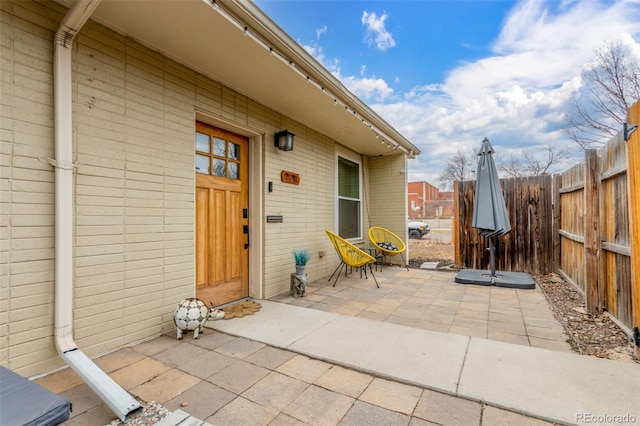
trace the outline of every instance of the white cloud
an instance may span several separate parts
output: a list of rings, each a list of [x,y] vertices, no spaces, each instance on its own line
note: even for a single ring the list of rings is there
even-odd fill
[[[489,138],[499,154],[504,157],[521,154],[523,150],[533,151],[550,143],[562,147],[575,148],[562,133],[569,104],[582,85],[580,76],[584,66],[594,58],[594,50],[613,40],[621,40],[633,51],[640,52],[640,2],[636,0],[568,1],[557,3],[532,0],[518,2],[505,19],[499,35],[492,46],[492,55],[451,69],[444,81],[437,83],[426,82],[405,93],[396,94],[385,80],[367,75],[372,66],[362,67],[360,76],[341,76],[338,61],[328,61],[321,55],[321,60],[351,91],[364,100],[379,114],[422,150],[422,154],[409,163],[409,180],[425,180],[438,186],[438,177],[446,161],[459,150],[475,152],[485,136]],[[366,11],[361,17],[370,41],[380,47],[396,45],[392,37],[385,29],[386,13],[380,17]]]
[[[340,74],[340,61],[337,59],[328,59],[325,55],[323,49],[319,45],[315,44],[311,45],[305,44],[301,44],[302,47],[317,60],[322,64],[322,66],[337,76],[341,75]]]
[[[383,79],[372,77],[357,78],[352,76],[347,77],[339,77],[346,87],[357,96],[365,100],[371,100],[377,102],[382,102],[393,94],[393,90]]]
[[[326,33],[328,29],[326,25],[325,24],[322,28],[316,29],[316,39],[320,39],[320,37]]]
[[[570,101],[581,86],[581,69],[594,57],[594,50],[613,40],[621,40],[633,49],[640,50],[640,45],[637,41],[640,34],[640,2],[567,2],[554,10],[550,10],[550,3],[528,0],[517,4],[508,16],[498,38],[493,46],[494,55],[452,69],[442,84],[417,87],[404,95],[405,100],[395,104],[377,104],[371,106],[422,150],[422,155],[409,163],[409,180],[426,180],[437,185],[437,179],[444,163],[460,148],[473,149],[478,147],[484,136],[489,137],[497,151],[505,156],[513,152],[517,155],[525,149],[534,150],[549,143],[574,148],[562,132]]]
[[[385,22],[388,16],[385,11],[379,18],[375,12],[370,12],[364,11],[361,20],[366,29],[365,36],[365,40],[370,45],[375,45],[377,49],[384,51],[394,47],[396,44],[391,33],[386,30],[385,26]]]

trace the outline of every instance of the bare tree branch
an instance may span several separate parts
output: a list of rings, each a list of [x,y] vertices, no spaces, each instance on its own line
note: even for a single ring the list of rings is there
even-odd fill
[[[583,86],[579,97],[573,100],[572,111],[567,117],[567,121],[570,127],[565,131],[566,135],[582,149],[592,148],[604,144],[621,130],[629,107],[640,97],[640,59],[631,52],[620,41],[606,43],[602,48],[595,51],[595,58],[591,67],[582,73]]]
[[[454,182],[463,181],[470,170],[475,170],[475,157],[472,152],[468,151],[458,150],[447,162],[442,172],[439,177],[439,181],[443,190],[452,190]]]
[[[524,151],[521,158],[514,157],[513,154],[505,161],[501,160],[498,161],[498,167],[502,172],[510,177],[518,177],[537,176],[551,172],[554,166],[558,165],[561,160],[568,158],[569,152],[564,149],[557,149],[549,143],[543,149],[535,151]]]

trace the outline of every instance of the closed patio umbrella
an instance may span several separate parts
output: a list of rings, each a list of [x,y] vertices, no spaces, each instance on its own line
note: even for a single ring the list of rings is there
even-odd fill
[[[478,159],[473,217],[472,222],[473,227],[479,229],[480,236],[491,237],[501,236],[507,233],[511,230],[510,224],[502,191],[493,157],[494,150],[488,139],[484,138],[478,155]]]
[[[476,183],[472,222],[472,227],[477,228],[480,235],[489,238],[490,264],[490,275],[487,276],[486,271],[463,269],[456,275],[455,282],[469,284],[494,285],[518,288],[535,288],[534,282],[529,274],[513,272],[501,272],[496,275],[495,258],[495,238],[507,234],[511,229],[505,202],[493,156],[494,150],[488,139],[484,138],[478,154],[478,162],[476,174]]]
[[[494,238],[508,233],[511,229],[509,220],[507,214],[506,207],[495,164],[493,157],[494,150],[488,139],[485,136],[478,154],[478,161],[476,175],[476,183],[472,227],[479,229],[479,234],[489,238],[489,242],[491,277],[492,281],[496,278],[495,260],[495,243]]]

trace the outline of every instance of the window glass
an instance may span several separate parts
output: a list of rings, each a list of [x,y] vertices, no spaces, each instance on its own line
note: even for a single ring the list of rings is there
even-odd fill
[[[230,142],[229,143],[229,149],[228,158],[236,160],[239,160],[240,150],[240,146],[237,144]]]
[[[210,157],[201,155],[196,155],[196,171],[197,173],[208,174],[210,173]]]
[[[230,179],[239,179],[239,164],[237,163],[229,162],[228,165],[228,176],[226,176]]]
[[[361,212],[360,189],[360,166],[356,163],[339,156],[338,161],[338,232],[340,236],[346,239],[350,239],[361,238]]]
[[[196,151],[198,151],[206,153],[210,153],[210,140],[209,135],[197,132],[196,133]]]
[[[196,173],[204,174],[236,180],[240,179],[240,166],[241,144],[228,141],[223,138],[196,131],[196,156],[195,163]]]
[[[339,235],[345,239],[360,238],[360,202],[351,200],[341,199],[339,201]]]
[[[214,150],[213,154],[220,157],[226,157],[226,141],[214,137]]]
[[[212,175],[215,176],[222,177],[226,177],[226,162],[227,161],[214,158],[213,161],[213,171]]]

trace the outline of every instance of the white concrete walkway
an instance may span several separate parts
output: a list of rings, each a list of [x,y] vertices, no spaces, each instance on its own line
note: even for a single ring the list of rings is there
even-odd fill
[[[574,424],[587,423],[612,424],[640,422],[640,365],[471,337],[430,331],[372,320],[341,315],[274,302],[261,300],[262,308],[259,315],[248,316],[239,321],[209,321],[207,327],[226,333],[246,338],[382,377],[455,395],[553,422]]]

